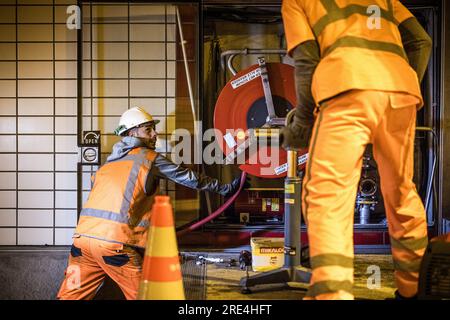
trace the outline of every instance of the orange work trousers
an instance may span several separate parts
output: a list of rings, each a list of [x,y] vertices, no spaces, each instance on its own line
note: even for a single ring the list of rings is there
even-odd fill
[[[379,91],[353,90],[337,96],[321,104],[318,110],[309,149],[309,157],[302,189],[302,210],[307,225],[312,273],[309,289],[304,299],[352,299],[354,250],[353,245],[353,225],[355,201],[360,178],[363,154],[368,144],[373,143],[373,154],[377,163],[389,230],[397,288],[402,296],[409,297],[416,295],[420,263],[428,242],[425,210],[413,182],[413,155],[415,134],[417,98],[408,94]]]
[[[68,266],[65,273],[65,277],[61,285],[57,298],[63,300],[88,300],[93,299],[104,280],[107,274],[118,285],[128,300],[136,300],[142,269],[142,258],[138,252],[133,248],[119,243],[114,243],[81,236],[74,239],[69,258]]]

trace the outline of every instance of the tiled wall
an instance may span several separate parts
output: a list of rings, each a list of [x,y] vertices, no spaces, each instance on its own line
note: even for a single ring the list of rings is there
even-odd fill
[[[0,0],[0,245],[65,245],[70,244],[77,217],[76,209],[77,199],[77,122],[76,77],[77,73],[76,52],[76,31],[66,28],[67,6],[77,2],[72,0]],[[167,152],[166,137],[175,127],[175,9],[170,5],[132,4],[125,3],[101,4],[90,3],[83,6],[83,130],[102,130],[102,162],[112,149],[112,145],[120,139],[112,134],[122,112],[132,106],[143,106],[161,122],[157,128],[159,135],[158,151]],[[83,200],[87,198],[90,187],[90,176],[97,167],[83,167]],[[162,185],[163,192],[174,196],[174,186],[165,181]]]

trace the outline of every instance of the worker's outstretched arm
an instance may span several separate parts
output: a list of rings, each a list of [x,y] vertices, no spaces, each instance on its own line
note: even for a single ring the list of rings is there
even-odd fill
[[[155,160],[151,172],[147,181],[147,189],[150,190],[153,183],[152,180],[156,177],[168,179],[174,182],[193,189],[215,192],[225,196],[234,193],[239,186],[240,178],[234,179],[232,183],[227,184],[223,184],[218,180],[202,174],[199,174],[188,168],[174,163],[170,160],[159,153]]]
[[[308,146],[314,122],[314,114],[315,102],[312,96],[311,87],[313,74],[320,60],[320,53],[318,44],[316,40],[308,40],[295,47],[291,52],[295,62],[295,81],[297,97],[297,105],[295,113],[291,123],[281,131],[281,144],[286,149],[297,149],[304,148]]]
[[[398,27],[401,35],[403,45],[411,66],[416,72],[420,83],[421,82],[425,73],[429,60],[432,48],[432,41],[430,37],[415,17],[411,17],[402,22]]]

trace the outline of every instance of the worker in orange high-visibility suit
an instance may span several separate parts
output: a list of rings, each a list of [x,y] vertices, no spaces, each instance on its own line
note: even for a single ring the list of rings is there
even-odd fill
[[[368,144],[373,144],[373,154],[378,165],[391,242],[397,288],[396,297],[413,298],[417,292],[419,265],[427,244],[427,228],[424,208],[413,182],[413,149],[415,133],[416,112],[423,104],[419,85],[427,66],[431,50],[431,39],[412,14],[397,0],[283,0],[282,13],[288,52],[295,60],[298,106],[292,121],[280,134],[282,145],[288,149],[309,147],[309,157],[302,188],[302,211],[307,225],[312,276],[306,299],[353,299],[353,215],[364,150]]]
[[[154,151],[157,138],[155,126],[159,122],[141,108],[132,108],[123,113],[115,133],[125,137],[113,146],[113,150],[106,163],[96,172],[93,186],[88,199],[81,212],[79,221],[75,232],[65,276],[58,295],[58,299],[92,299],[107,275],[118,284],[127,299],[136,299],[142,268],[142,255],[146,244],[150,213],[154,196],[158,192],[159,178],[165,178],[191,188],[210,191],[225,195],[235,192],[239,186],[240,178],[235,178],[231,184],[222,184],[216,179],[198,174],[187,168],[175,164],[160,154]]]

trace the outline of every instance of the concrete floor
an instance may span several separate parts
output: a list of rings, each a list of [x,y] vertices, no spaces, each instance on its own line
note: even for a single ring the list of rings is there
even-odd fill
[[[241,293],[241,288],[239,284],[241,278],[246,276],[246,272],[242,270],[237,266],[227,267],[226,265],[214,264],[208,264],[207,269],[207,300],[249,300],[253,299],[268,300],[274,299],[291,300],[298,300],[303,298],[306,292],[307,284],[292,284],[293,289],[285,288],[281,286],[260,286],[254,287],[251,294],[245,294]],[[355,278],[354,291],[355,299],[370,300],[383,300],[387,298],[393,297],[395,289],[393,273],[392,259],[390,255],[355,255]],[[374,273],[369,271],[375,268],[369,266],[378,266],[380,271],[381,279],[379,288],[368,289],[367,283],[372,284],[371,280]],[[249,272],[250,275],[258,274],[255,272]],[[214,256],[213,253],[208,256]]]

